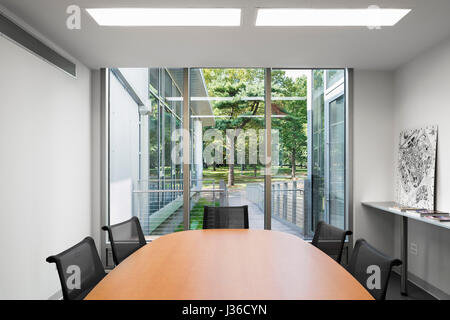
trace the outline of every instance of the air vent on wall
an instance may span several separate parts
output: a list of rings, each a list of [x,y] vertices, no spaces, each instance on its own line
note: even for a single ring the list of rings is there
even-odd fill
[[[0,33],[11,40],[40,57],[44,59],[58,68],[71,75],[76,77],[76,65],[49,47],[1,13],[0,14]]]

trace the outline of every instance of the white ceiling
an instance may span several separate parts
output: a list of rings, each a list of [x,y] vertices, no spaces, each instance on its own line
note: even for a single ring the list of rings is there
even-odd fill
[[[211,67],[350,67],[368,69],[394,69],[425,50],[450,36],[450,0],[277,0],[162,0],[156,1],[146,0],[0,0],[0,4],[91,68],[110,67],[146,67],[155,66],[178,67],[194,66]],[[67,18],[66,8],[74,3],[82,8],[97,7],[226,7],[243,9],[243,25],[239,27],[99,27],[83,9],[80,30],[68,30],[65,23]],[[395,26],[372,31],[367,28],[293,27],[255,27],[256,7],[298,7],[363,8],[374,4],[384,8],[412,8],[412,12]]]

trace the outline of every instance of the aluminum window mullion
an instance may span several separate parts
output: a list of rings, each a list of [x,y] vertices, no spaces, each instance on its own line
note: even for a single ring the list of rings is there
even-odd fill
[[[324,181],[325,205],[324,220],[326,223],[330,223],[330,214],[329,210],[330,200],[330,178],[329,180],[330,174],[329,175],[330,167],[330,149],[329,151],[330,143],[330,116],[329,114],[330,100],[327,100],[327,98],[324,94],[324,108],[325,118],[324,122],[325,126],[324,130],[325,136],[324,165],[325,170],[324,171]],[[324,72],[324,77],[326,80],[326,75]]]
[[[183,136],[183,206],[184,226],[184,230],[190,230],[190,162],[190,95],[189,85],[190,77],[189,78],[190,68],[184,68],[183,71]]]
[[[110,133],[109,126],[110,122],[109,105],[110,77],[110,73],[109,69],[103,68],[100,71],[100,146],[101,150],[100,155],[100,184],[101,182],[100,191],[100,223],[102,227],[105,224],[110,225],[110,209],[109,205],[110,191]],[[106,244],[107,238],[105,232],[100,232],[100,254],[103,262],[106,263],[107,259],[106,249],[108,244]]]
[[[353,69],[346,69],[345,76],[345,123],[346,121],[345,129],[345,166],[346,170],[345,175],[345,225],[348,230],[353,230],[353,158]],[[353,234],[348,238],[351,245],[353,242]],[[348,253],[351,254],[352,244]]]
[[[182,90],[178,87],[178,85],[170,71],[169,68],[163,68],[167,73],[172,82],[175,86],[180,94],[181,94]],[[184,87],[183,90],[184,92]],[[173,97],[173,92],[172,95]]]
[[[312,181],[313,161],[313,140],[314,136],[313,125],[313,87],[314,71],[312,68],[309,72],[309,75],[307,79],[307,182],[306,189],[304,184],[304,188],[304,209],[304,237],[310,237],[312,234],[313,208],[313,197],[312,189],[313,185]]]
[[[266,68],[265,71],[265,138],[265,156],[266,164],[265,162],[264,197],[264,227],[267,231],[271,229],[271,194],[272,190],[271,185],[272,181],[271,177],[272,171],[272,150],[271,127],[271,117],[272,113],[271,102],[271,68]]]

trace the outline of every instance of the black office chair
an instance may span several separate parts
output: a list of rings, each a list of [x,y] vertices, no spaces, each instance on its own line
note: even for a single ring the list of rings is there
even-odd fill
[[[355,244],[350,262],[347,269],[371,294],[376,300],[385,300],[387,289],[392,267],[401,265],[402,264],[401,260],[392,258],[387,256],[369,244],[363,239],[358,239]],[[380,285],[374,288],[368,288],[368,282],[372,285],[376,284]],[[379,267],[379,279],[378,283],[375,278]]]
[[[107,231],[112,250],[114,263],[117,265],[119,264],[130,255],[140,248],[147,244],[138,218],[137,217],[133,217],[128,220],[115,225],[107,226],[103,226],[101,230]]]
[[[344,246],[345,240],[347,236],[352,235],[351,231],[346,231],[326,223],[323,221],[319,221],[316,228],[312,242],[312,246],[313,245],[340,263]]]
[[[213,207],[205,206],[204,209],[203,225],[203,229],[249,229],[248,212],[248,207],[246,204],[245,206],[229,207]]]
[[[100,282],[106,274],[96,248],[94,240],[90,237],[86,237],[84,240],[57,255],[50,256],[45,260],[49,263],[55,263],[57,268],[61,285],[64,300],[82,300],[92,289],[96,285]]]

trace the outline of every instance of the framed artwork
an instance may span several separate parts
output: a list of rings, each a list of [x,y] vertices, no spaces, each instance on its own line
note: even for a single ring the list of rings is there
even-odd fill
[[[397,202],[403,206],[423,209],[434,210],[435,174],[436,160],[437,126],[427,126],[422,128],[404,130],[400,133],[398,163],[397,170],[398,175],[397,180]]]

